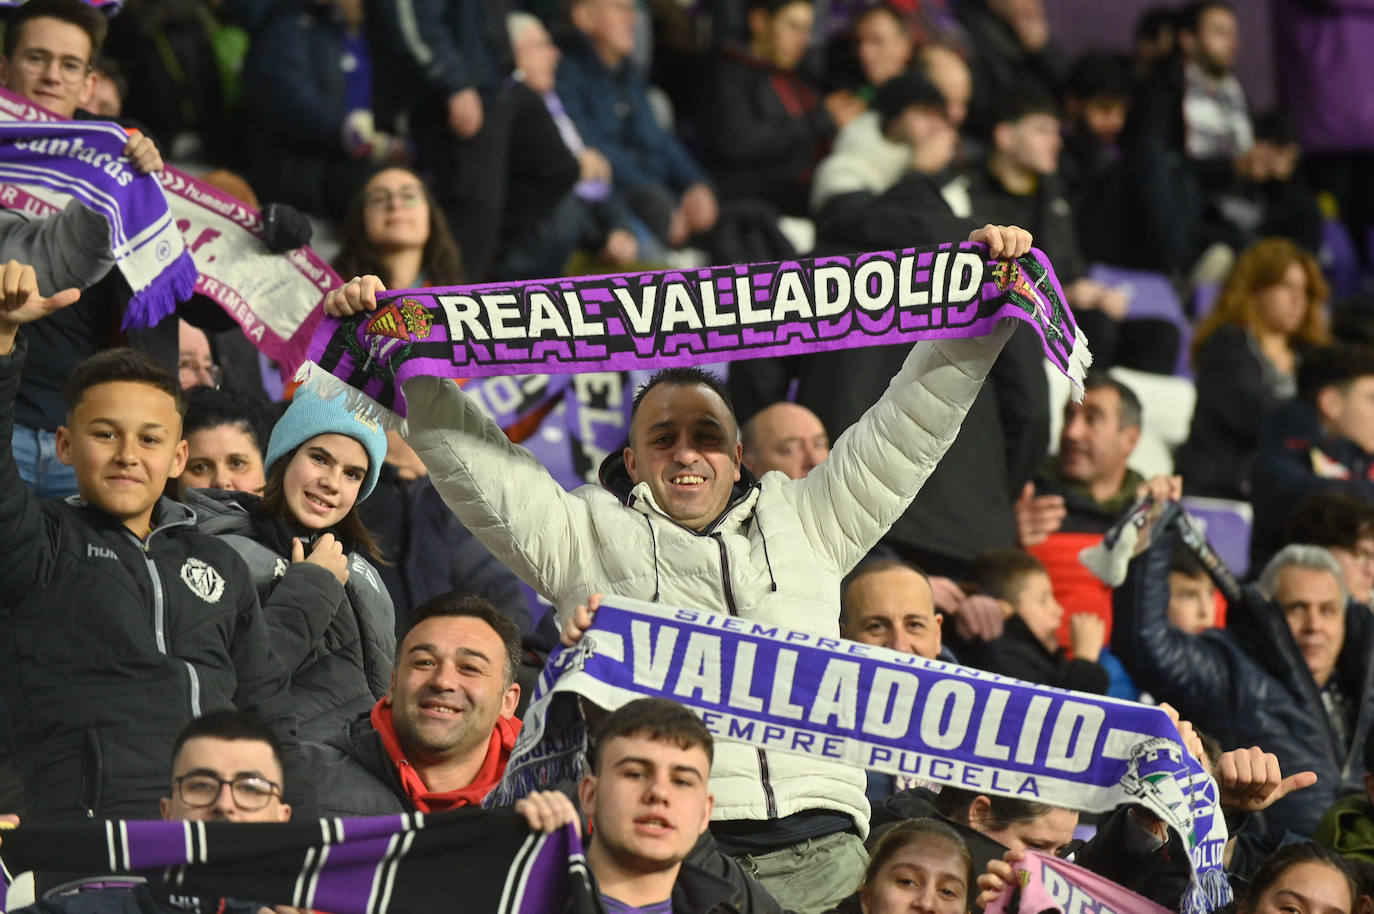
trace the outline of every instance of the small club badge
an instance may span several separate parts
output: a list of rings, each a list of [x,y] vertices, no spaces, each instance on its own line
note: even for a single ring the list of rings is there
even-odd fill
[[[207,603],[217,603],[224,593],[224,579],[217,570],[202,560],[193,557],[187,559],[180,570],[180,577],[189,589]]]

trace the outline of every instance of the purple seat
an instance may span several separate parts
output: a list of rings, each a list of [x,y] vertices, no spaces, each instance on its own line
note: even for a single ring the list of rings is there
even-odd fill
[[[1248,570],[1253,513],[1249,502],[1197,497],[1184,497],[1182,501],[1183,506],[1199,523],[1215,551],[1238,579],[1243,579]]]
[[[1210,313],[1215,306],[1221,290],[1221,284],[1216,282],[1204,282],[1196,285],[1193,291],[1192,302],[1192,311],[1193,319],[1199,323]]]
[[[1322,228],[1320,259],[1323,272],[1331,285],[1333,294],[1337,298],[1352,296],[1360,291],[1362,275],[1358,251],[1355,242],[1345,224],[1340,219],[1325,219]]]
[[[1192,327],[1171,282],[1163,274],[1122,268],[1103,264],[1092,264],[1088,271],[1089,278],[1109,286],[1128,288],[1131,300],[1126,319],[1159,319],[1174,324],[1180,332],[1179,352],[1174,374],[1191,378],[1188,355],[1192,338]]]

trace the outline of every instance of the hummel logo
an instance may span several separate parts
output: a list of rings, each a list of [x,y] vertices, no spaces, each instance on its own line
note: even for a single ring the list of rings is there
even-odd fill
[[[109,559],[118,560],[118,556],[113,549],[106,547],[98,546],[89,542],[87,545],[87,557],[91,559],[95,557]]]

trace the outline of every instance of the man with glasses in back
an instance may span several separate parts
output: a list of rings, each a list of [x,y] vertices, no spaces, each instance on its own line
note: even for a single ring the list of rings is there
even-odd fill
[[[286,822],[293,809],[282,801],[284,777],[279,743],[269,727],[253,714],[234,710],[214,711],[192,720],[182,731],[173,747],[169,795],[160,801],[161,816],[167,821]],[[232,914],[305,914],[289,907],[264,908],[261,904],[218,898],[191,898],[180,892],[174,898],[161,886],[145,884],[134,876],[84,878],[47,890],[41,910],[77,914],[112,914],[142,912],[214,911]]]
[[[80,301],[26,332],[31,353],[16,404],[14,452],[24,483],[40,497],[63,497],[77,493],[74,472],[59,462],[55,454],[56,429],[66,420],[63,393],[66,379],[77,364],[109,345],[111,331],[118,326],[130,293],[123,278],[116,271],[84,292]],[[93,62],[98,56],[107,32],[106,16],[85,0],[29,0],[6,19],[0,81],[7,90],[66,119],[92,119],[81,107],[92,102],[96,83]],[[170,369],[177,365],[177,321],[168,319],[157,327],[128,333],[130,344],[153,355]],[[135,171],[144,174],[160,171],[164,165],[155,143],[142,132],[132,132],[124,151]],[[75,252],[108,256],[108,238],[100,238],[100,250],[89,250],[96,242],[85,235],[68,246]],[[41,289],[42,294],[51,295],[57,289]]]

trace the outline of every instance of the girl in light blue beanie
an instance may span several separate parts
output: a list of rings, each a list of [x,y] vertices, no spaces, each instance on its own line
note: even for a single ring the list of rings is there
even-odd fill
[[[360,552],[382,560],[377,544],[358,516],[357,505],[372,493],[387,451],[385,431],[362,412],[349,407],[347,395],[323,396],[309,383],[298,389],[289,407],[272,430],[264,460],[266,483],[261,496],[192,489],[185,500],[197,513],[202,531],[224,536],[246,562],[254,579],[272,637],[272,651],[290,673],[291,700],[299,718],[301,739],[322,741],[341,731],[356,715],[367,712],[388,689],[395,644],[394,606],[378,572]]]

